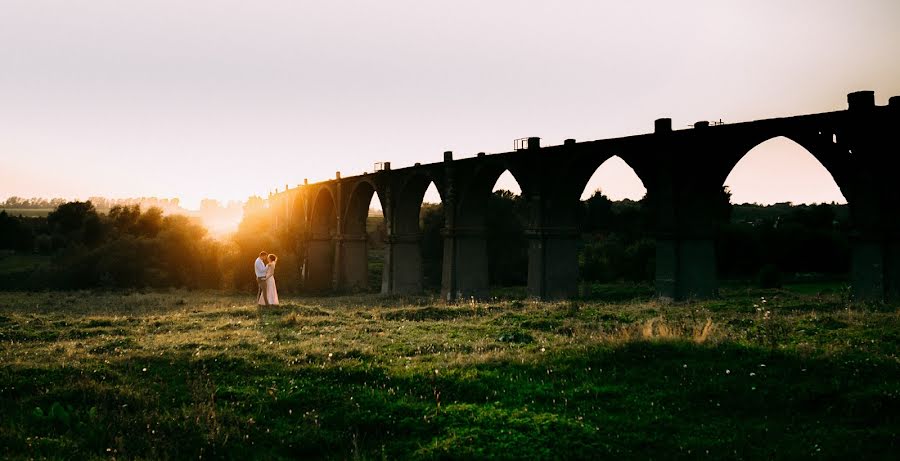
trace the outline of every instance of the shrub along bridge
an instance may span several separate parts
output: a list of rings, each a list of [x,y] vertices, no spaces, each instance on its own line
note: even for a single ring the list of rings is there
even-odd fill
[[[679,300],[715,296],[717,291],[714,239],[714,200],[733,167],[750,149],[774,137],[787,137],[809,152],[829,171],[849,204],[852,228],[851,285],[857,300],[900,300],[900,190],[896,182],[900,173],[900,96],[890,98],[888,106],[876,106],[873,91],[849,93],[847,110],[723,125],[698,122],[691,129],[673,130],[671,119],[657,119],[653,133],[619,138],[582,142],[567,139],[563,145],[541,147],[539,138],[529,138],[521,150],[454,160],[452,152],[444,152],[444,161],[391,170],[389,162],[377,172],[303,185],[270,196],[280,226],[286,226],[297,235],[302,248],[304,288],[311,291],[355,291],[367,287],[368,267],[366,221],[371,200],[375,193],[383,207],[387,235],[381,289],[383,294],[411,294],[423,291],[420,243],[420,210],[427,187],[433,182],[442,198],[445,213],[441,295],[445,300],[487,296],[489,285],[485,230],[486,204],[498,177],[507,170],[515,177],[529,206],[528,293],[543,300],[577,296],[579,234],[575,217],[582,192],[596,168],[614,155],[620,157],[634,170],[647,189],[647,202],[653,209],[656,250],[656,286],[659,297]]]

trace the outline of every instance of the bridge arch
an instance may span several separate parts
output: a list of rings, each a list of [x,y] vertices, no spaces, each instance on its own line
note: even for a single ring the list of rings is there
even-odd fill
[[[591,173],[582,189],[580,199],[585,200],[589,198],[598,190],[602,192],[613,201],[625,199],[640,201],[646,193],[647,189],[642,179],[632,167],[621,157],[617,155],[611,155],[604,160],[591,170],[586,171],[579,178],[580,182],[587,173]],[[614,179],[618,180],[619,184],[609,184]]]
[[[590,175],[580,193],[580,207],[578,211],[578,224],[582,239],[578,249],[579,280],[586,295],[593,293],[595,284],[625,281],[634,282],[650,282],[654,279],[655,257],[655,238],[652,219],[645,202],[647,188],[638,173],[619,155],[610,155],[591,170],[596,162],[585,165],[586,171],[581,172],[580,180]]]
[[[653,184],[648,180],[651,174],[649,168],[628,151],[599,150],[592,147],[583,147],[571,156],[571,160],[563,165],[558,175],[562,184],[554,184],[552,194],[555,199],[554,206],[544,210],[544,221],[557,225],[577,227],[581,214],[581,202],[591,196],[596,189],[596,183],[596,179],[611,179],[603,177],[609,169],[617,170],[628,178],[633,187],[641,190],[646,194]],[[634,197],[639,201],[641,197]]]
[[[508,169],[498,176],[486,201],[485,220],[486,227],[485,232],[488,269],[488,279],[490,287],[503,287],[505,292],[514,287],[524,289],[527,283],[529,252],[529,245],[526,230],[529,226],[531,206],[516,176]]]
[[[486,209],[488,202],[499,179],[508,173],[520,188],[522,197],[530,197],[533,191],[524,167],[505,161],[495,161],[478,166],[474,169],[460,192],[456,209],[456,220],[455,225],[460,228],[473,229],[482,229],[485,224]]]
[[[383,203],[383,198],[374,181],[363,179],[353,184],[343,215],[343,233],[353,235],[360,235],[365,233],[369,209],[373,199],[377,199],[379,203]]]
[[[846,204],[847,198],[839,181],[841,177],[837,165],[850,159],[841,155],[830,134],[823,134],[817,143],[815,137],[807,138],[795,135],[768,135],[751,138],[727,160],[730,168],[724,178],[719,170],[715,177],[719,186],[726,188],[719,200],[730,199],[730,204],[721,203],[712,205],[719,223],[716,235],[716,268],[719,279],[753,280],[768,288],[793,280],[797,273],[807,278],[824,276],[829,280],[846,277],[850,269],[849,208],[830,203]]]
[[[638,179],[645,191],[650,184],[649,179],[650,172],[635,155],[627,151],[601,151],[585,149],[577,155],[573,159],[567,166],[565,176],[570,179],[567,195],[583,198],[591,179],[603,168],[614,166],[620,167],[625,166]]]
[[[393,189],[388,203],[384,203],[389,221],[382,290],[383,293],[402,294],[420,293],[424,288],[440,287],[442,282],[443,238],[440,231],[444,226],[444,218],[446,211],[443,205],[445,192],[441,178],[437,177],[427,170],[420,170],[399,178]],[[424,202],[427,190],[433,187],[437,190],[442,205],[427,206]],[[423,226],[427,228],[428,232],[423,232]]]
[[[337,217],[336,202],[333,192],[327,187],[321,187],[314,193],[314,197],[310,211],[310,232],[321,236],[333,234],[336,230],[337,224]]]
[[[793,193],[783,189],[783,182],[791,179],[796,181],[803,180],[803,184],[791,183],[791,190],[807,190],[811,187],[822,189],[828,187],[832,190],[790,201],[796,203],[845,202],[847,198],[843,195],[839,181],[841,171],[829,169],[826,163],[834,165],[838,160],[822,155],[821,150],[812,149],[799,143],[790,137],[778,135],[769,138],[756,144],[745,152],[740,157],[730,168],[725,179],[719,173],[716,181],[720,180],[722,185],[729,186],[733,195],[737,188],[750,187],[764,183],[770,196]],[[773,161],[775,154],[779,156],[777,160],[778,170],[772,171],[771,165],[777,162],[769,161],[767,165],[762,165],[760,161],[765,161],[767,157]],[[770,199],[763,198],[762,202],[775,203]],[[737,204],[750,201],[739,198]]]
[[[312,292],[323,292],[333,289],[334,271],[334,238],[337,231],[337,211],[334,195],[328,187],[322,187],[315,192],[310,214],[309,239],[307,245],[307,263],[304,271],[305,283],[305,288]]]
[[[414,235],[420,233],[420,217],[426,191],[433,185],[437,189],[441,202],[445,202],[445,192],[439,179],[425,172],[416,172],[405,178],[392,196],[393,203],[392,212],[393,234],[398,235]]]
[[[371,257],[369,249],[373,248],[384,250],[383,235],[378,231],[385,228],[381,218],[382,225],[372,231],[371,236],[369,226],[371,206],[376,200],[379,204],[383,203],[376,183],[368,178],[364,177],[349,185],[350,189],[341,222],[342,226],[340,240],[341,249],[340,256],[340,273],[338,279],[339,288],[346,291],[368,291],[372,285],[382,286],[382,280],[370,280],[371,277],[383,277],[383,273],[380,269],[383,264],[383,255]],[[370,265],[375,269],[370,275]]]
[[[308,225],[308,203],[300,193],[296,192],[290,196],[290,225],[292,230],[296,232],[301,232],[307,229]]]
[[[794,152],[799,152],[805,157],[812,157],[829,175],[834,182],[841,190],[843,195],[847,197],[851,181],[847,175],[852,166],[852,152],[838,142],[838,138],[833,129],[825,128],[807,129],[801,132],[779,130],[767,131],[748,136],[743,136],[732,147],[717,151],[714,158],[720,161],[715,162],[709,180],[717,187],[723,185],[731,174],[748,155],[764,151],[774,143],[791,146]]]

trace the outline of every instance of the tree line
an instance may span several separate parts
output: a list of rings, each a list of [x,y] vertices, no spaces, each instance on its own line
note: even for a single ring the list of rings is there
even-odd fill
[[[91,201],[61,203],[45,217],[20,217],[0,210],[0,254],[34,257],[44,263],[18,269],[6,267],[0,277],[1,289],[164,288],[171,287],[252,290],[255,284],[250,266],[260,249],[279,255],[278,280],[280,290],[291,292],[301,291],[304,253],[303,230],[292,223],[275,228],[272,212],[261,198],[253,197],[244,204],[242,221],[236,232],[225,238],[213,238],[197,218],[163,212],[158,206],[144,209],[137,205],[114,205],[104,214]],[[784,280],[800,276],[844,277],[849,269],[849,218],[846,205],[730,205],[728,191],[723,189],[716,208],[716,247],[720,277],[753,280],[767,286],[776,286]],[[654,279],[655,259],[652,200],[612,201],[599,191],[581,203],[577,218],[581,239],[579,254],[580,275],[584,282],[650,282]],[[489,200],[486,227],[490,283],[496,286],[524,286],[527,280],[528,250],[527,228],[528,206],[523,198],[508,191],[496,191]],[[423,273],[426,288],[438,289],[441,281],[443,211],[441,204],[425,204],[421,211]],[[375,222],[367,228],[374,261],[370,266],[372,291],[380,287],[381,267],[377,252],[383,250],[384,226],[380,217],[371,217]]]
[[[115,206],[122,206],[139,205],[145,207],[155,206],[167,210],[181,210],[179,198],[160,198],[154,197],[124,198],[114,199],[96,196],[88,199],[97,210],[108,210]],[[0,208],[9,209],[54,209],[61,205],[69,202],[69,200],[62,198],[52,198],[50,199],[38,197],[25,198],[17,196],[10,196],[4,202],[0,203]]]

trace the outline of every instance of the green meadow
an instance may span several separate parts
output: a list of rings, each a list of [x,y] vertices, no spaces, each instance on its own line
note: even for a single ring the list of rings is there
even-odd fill
[[[284,297],[280,307],[259,308],[250,296],[197,291],[0,293],[0,457],[10,459],[852,459],[896,459],[900,443],[900,317],[896,306],[854,304],[841,289],[809,285],[777,290],[726,288],[720,299],[669,305],[646,297],[647,287],[597,286],[591,290],[598,300],[550,303],[508,299],[447,305],[432,297],[392,298],[370,295],[319,298]]]

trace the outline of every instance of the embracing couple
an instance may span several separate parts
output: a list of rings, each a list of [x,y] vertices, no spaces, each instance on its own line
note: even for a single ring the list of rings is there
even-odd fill
[[[274,276],[274,272],[277,259],[276,255],[261,251],[259,256],[255,261],[254,267],[258,285],[258,304],[267,306],[279,304],[276,286]]]

